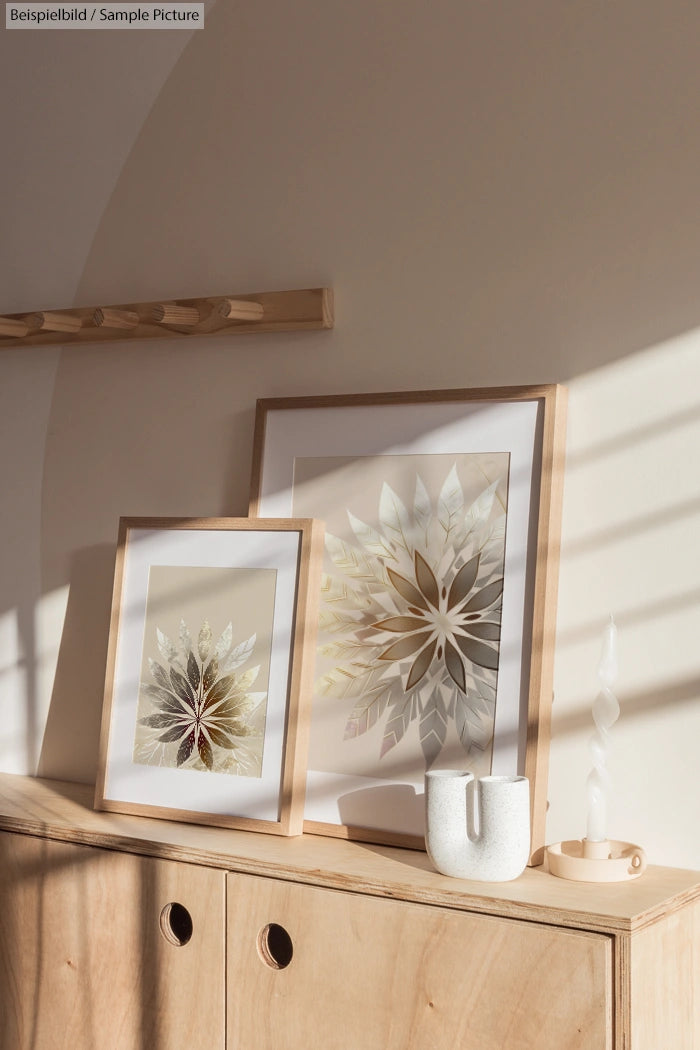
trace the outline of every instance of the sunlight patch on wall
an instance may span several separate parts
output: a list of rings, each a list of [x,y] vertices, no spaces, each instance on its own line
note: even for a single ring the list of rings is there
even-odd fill
[[[571,382],[557,632],[551,771],[549,838],[553,840],[580,834],[584,830],[585,781],[590,765],[591,706],[598,688],[596,674],[603,628],[611,613],[619,626],[619,676],[615,687],[622,706],[621,717],[612,732],[611,772],[616,783],[610,810],[620,836],[649,842],[649,820],[659,775],[685,782],[699,796],[693,741],[700,729],[700,652],[697,643],[700,616],[700,493],[697,480],[700,457],[700,329],[665,344],[621,360]],[[658,862],[669,863],[671,846],[661,825],[653,827]]]
[[[27,677],[25,661],[20,638],[17,610],[10,610],[0,617],[0,689],[3,724],[3,733],[0,739],[0,766],[4,772],[27,773],[26,764],[26,715]]]
[[[43,738],[43,732],[50,704],[69,594],[69,586],[67,584],[43,596],[36,605],[35,612],[37,696],[39,703],[40,738]]]
[[[666,681],[699,670],[695,644],[700,598],[700,511],[697,466],[700,456],[700,330],[659,347],[620,361],[571,382],[557,647],[566,651],[568,664],[575,650],[598,646],[598,633],[610,613],[620,622],[624,681],[627,688],[648,687],[650,680]],[[571,691],[585,702],[580,686],[594,679],[596,657],[584,677],[574,676]]]
[[[48,715],[69,591],[67,584],[42,597],[36,604],[29,624],[24,623],[23,617],[17,609],[10,609],[0,617],[0,689],[3,731],[0,741],[0,772],[34,775]]]

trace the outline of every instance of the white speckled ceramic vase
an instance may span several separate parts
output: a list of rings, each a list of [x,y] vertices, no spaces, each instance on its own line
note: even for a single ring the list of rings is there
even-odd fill
[[[516,879],[526,867],[530,849],[529,780],[520,776],[487,776],[477,780],[473,774],[456,770],[430,770],[425,776],[426,818],[426,840],[427,852],[438,871],[448,876],[483,881],[498,882]]]

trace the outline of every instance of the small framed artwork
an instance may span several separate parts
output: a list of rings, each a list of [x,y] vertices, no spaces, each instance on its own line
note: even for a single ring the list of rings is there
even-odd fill
[[[305,814],[307,831],[391,844],[421,846],[424,834],[424,776],[427,768],[465,768],[478,775],[527,775],[531,786],[533,860],[543,845],[565,424],[565,390],[542,386],[262,400],[258,401],[250,513],[268,518],[295,515],[323,518],[326,531]]]
[[[314,520],[186,519],[125,518],[120,521],[95,805],[100,809],[289,835],[302,831],[313,663],[318,616],[323,525]]]

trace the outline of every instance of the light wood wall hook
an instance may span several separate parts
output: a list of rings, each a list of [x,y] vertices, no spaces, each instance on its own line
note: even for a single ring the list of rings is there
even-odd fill
[[[0,349],[24,345],[72,344],[135,339],[165,338],[259,332],[329,329],[334,325],[333,292],[328,287],[286,291],[268,292],[79,308],[7,315],[0,317]]]
[[[99,307],[94,311],[93,318],[93,324],[97,327],[104,327],[108,329],[130,330],[138,326],[139,320],[139,316],[137,312],[132,310],[119,309],[104,307]]]
[[[24,319],[30,331],[35,332],[47,332],[73,334],[81,330],[83,322],[81,318],[66,311],[40,311],[29,314]]]
[[[222,300],[219,306],[219,312],[221,316],[230,320],[245,321],[261,321],[264,315],[264,308],[262,304],[258,302],[227,298]]]
[[[154,321],[159,324],[174,325],[181,325],[187,327],[191,327],[198,324],[201,320],[199,308],[192,306],[185,306],[174,303],[163,303],[155,305],[152,311],[152,316]]]
[[[20,341],[29,331],[29,327],[24,321],[9,317],[0,317],[0,337]]]

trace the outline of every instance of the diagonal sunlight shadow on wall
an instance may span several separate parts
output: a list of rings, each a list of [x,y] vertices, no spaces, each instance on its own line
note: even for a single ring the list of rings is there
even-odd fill
[[[115,550],[111,545],[101,544],[74,553],[71,564],[66,606],[60,633],[60,644],[55,665],[55,673],[49,694],[51,698],[43,730],[38,767],[39,776],[94,782],[100,726],[109,623],[109,608],[113,577]]]
[[[3,733],[0,742],[0,767],[5,772],[34,775],[36,771],[56,669],[59,647],[57,641],[65,616],[69,587],[62,587],[30,601],[23,601],[0,616],[0,704],[3,708]]]
[[[611,728],[612,735],[625,731],[625,726],[633,719],[646,717],[662,709],[668,712],[670,708],[697,703],[700,696],[700,676],[667,683],[662,686],[632,693],[619,698],[620,710],[620,724],[618,728]],[[561,736],[581,732],[592,734],[594,726],[590,706],[584,706],[556,718],[556,735]]]
[[[692,742],[700,728],[700,665],[696,641],[700,615],[700,548],[695,539],[700,531],[700,503],[695,465],[700,454],[700,333],[696,331],[572,381],[560,579],[550,775],[548,838],[554,841],[580,834],[585,826],[585,782],[591,762],[587,741],[592,731],[591,706],[599,687],[596,675],[602,631],[611,613],[619,628],[619,674],[615,686],[622,713],[611,733],[609,768],[613,781],[609,808],[612,834],[643,842],[653,862],[700,867],[700,847],[683,840],[681,820],[700,820],[697,768]],[[686,798],[682,819],[675,803],[679,791]]]

